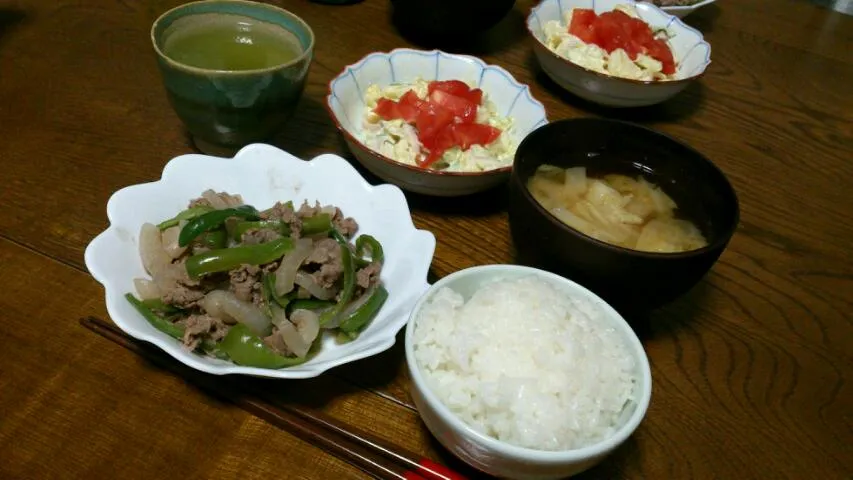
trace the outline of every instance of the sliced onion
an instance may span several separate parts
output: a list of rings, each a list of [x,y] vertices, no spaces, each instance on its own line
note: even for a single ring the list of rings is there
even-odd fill
[[[365,304],[375,292],[377,288],[376,284],[369,287],[360,297],[350,303],[335,317],[323,326],[324,329],[329,329],[338,328],[343,320],[348,317],[359,308]]]
[[[322,300],[331,300],[334,296],[334,292],[330,289],[323,288],[318,284],[316,282],[312,276],[304,272],[296,272],[295,281],[296,284],[304,288],[315,298]]]
[[[230,319],[245,324],[258,335],[262,337],[269,335],[272,325],[269,319],[254,304],[240,300],[232,292],[224,290],[213,290],[206,295],[199,303],[206,312],[213,316],[225,319]]]
[[[140,254],[144,267],[148,273],[154,277],[167,268],[171,263],[171,259],[163,248],[160,230],[154,225],[150,223],[146,223],[142,225],[139,236],[139,244]]]
[[[180,257],[186,251],[187,247],[180,247],[178,242],[181,226],[173,226],[161,232],[161,239],[163,247],[167,254],[173,259]]]
[[[306,355],[310,348],[310,343],[306,342],[305,341],[296,329],[294,325],[288,321],[281,323],[278,331],[288,349],[298,357],[302,357]]]
[[[279,297],[293,291],[295,278],[298,270],[301,265],[312,252],[313,244],[312,240],[304,238],[295,241],[294,248],[291,252],[284,256],[279,267],[275,272],[275,292]]]
[[[212,189],[208,189],[202,193],[202,197],[215,209],[224,209],[229,207],[228,203],[224,200]]]
[[[309,341],[305,337],[292,322],[287,319],[283,309],[275,309],[273,315],[273,322],[278,328],[278,332],[285,344],[292,353],[298,357],[306,355],[310,348],[313,338]]]
[[[161,297],[161,290],[155,282],[151,280],[143,278],[135,278],[134,283],[135,289],[138,295],[142,300],[157,299]]]
[[[337,207],[330,205],[329,205],[322,207],[319,211],[319,213],[324,213],[330,215],[331,219],[332,217],[333,219],[337,212]]]
[[[294,325],[304,341],[310,345],[319,336],[320,328],[319,315],[312,311],[304,309],[297,309],[292,312],[291,317],[291,321]]]

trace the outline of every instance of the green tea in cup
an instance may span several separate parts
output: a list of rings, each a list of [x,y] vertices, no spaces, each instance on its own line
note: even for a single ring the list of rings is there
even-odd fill
[[[304,88],[304,83],[313,53],[314,35],[306,23],[290,12],[267,4],[237,0],[207,0],[183,5],[163,14],[152,26],[152,39],[170,103],[191,134],[197,148],[206,153],[229,154],[250,143],[267,140],[280,130],[290,116]]]

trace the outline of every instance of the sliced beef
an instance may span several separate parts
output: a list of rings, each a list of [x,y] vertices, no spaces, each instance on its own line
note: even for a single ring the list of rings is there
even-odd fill
[[[265,220],[279,220],[289,224],[297,219],[296,213],[289,203],[276,202],[274,206],[260,213],[261,218]]]
[[[261,218],[265,220],[277,220],[290,225],[291,237],[296,238],[300,237],[302,226],[302,222],[292,207],[288,204],[278,202],[271,208],[260,213]]]
[[[281,355],[286,356],[292,355],[292,353],[286,345],[282,337],[278,332],[278,328],[274,328],[272,334],[268,336],[263,339],[264,343],[270,348]]]
[[[201,284],[199,281],[190,279],[186,272],[185,257],[170,265],[164,273],[158,284],[161,289],[161,299],[165,303],[186,309],[195,306],[200,299],[203,298],[207,290],[206,286]]]
[[[329,289],[334,287],[343,274],[343,266],[341,256],[341,246],[333,239],[327,238],[315,242],[313,251],[309,255],[303,264],[308,268],[320,266],[312,274],[316,283],[322,287]]]
[[[313,217],[322,211],[322,207],[318,201],[315,201],[315,203],[312,207],[306,200],[302,204],[299,209],[296,213],[299,218]]]
[[[192,314],[182,321],[185,329],[183,340],[183,344],[190,350],[196,349],[203,340],[207,339],[216,342],[220,341],[225,335],[229,328],[221,319],[205,314]]]
[[[230,282],[230,286],[236,297],[241,300],[249,302],[255,300],[255,293],[260,292],[261,288],[261,270],[258,266],[245,264],[229,272]]]
[[[241,236],[241,243],[248,245],[254,245],[269,242],[277,239],[281,237],[280,233],[274,230],[264,228],[266,229],[249,229]]]
[[[334,227],[343,235],[348,238],[351,238],[357,231],[359,227],[356,221],[350,217],[345,217],[340,209],[336,208],[335,214],[333,220]]]
[[[381,271],[381,264],[378,262],[371,262],[371,263],[357,272],[356,277],[356,281],[358,286],[364,289],[366,289],[375,284],[379,281],[379,275]]]
[[[303,263],[306,264],[322,264],[327,263],[336,259],[340,261],[341,252],[340,247],[336,240],[329,238],[325,238],[314,242],[312,251]]]

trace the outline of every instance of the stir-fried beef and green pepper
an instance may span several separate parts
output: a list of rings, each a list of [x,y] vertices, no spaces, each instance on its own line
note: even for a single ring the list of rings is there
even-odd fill
[[[341,341],[353,340],[367,326],[385,302],[388,294],[378,279],[384,259],[382,247],[376,239],[362,234],[352,242],[359,225],[351,218],[345,217],[338,207],[303,204],[296,210],[291,202],[278,202],[271,208],[261,211],[244,204],[240,196],[208,190],[176,216],[157,225],[144,224],[140,233],[140,252],[144,266],[152,279],[135,279],[138,298],[129,292],[125,297],[154,327],[182,341],[187,348],[245,365],[266,368],[281,368],[303,363],[318,349],[323,330],[334,330]]]

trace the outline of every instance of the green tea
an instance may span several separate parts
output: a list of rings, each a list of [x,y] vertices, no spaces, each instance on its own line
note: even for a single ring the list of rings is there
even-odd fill
[[[298,38],[286,29],[278,25],[265,22],[249,17],[231,14],[211,14],[205,13],[182,18],[175,21],[165,32],[162,50],[164,54],[177,62],[197,68],[216,70],[251,70],[268,68],[290,62],[301,55],[302,51]]]

